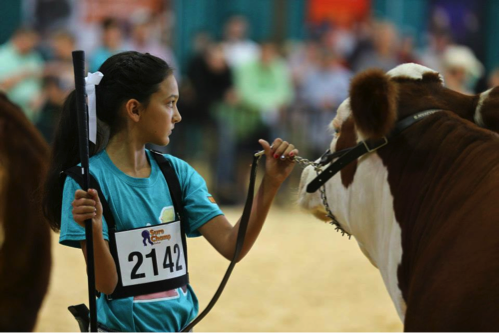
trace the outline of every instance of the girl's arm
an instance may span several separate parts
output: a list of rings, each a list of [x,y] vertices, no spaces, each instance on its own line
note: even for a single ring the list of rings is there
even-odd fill
[[[264,140],[259,141],[264,149],[266,157],[266,172],[258,191],[255,197],[251,211],[248,227],[245,239],[238,261],[242,259],[250,250],[258,236],[262,228],[274,198],[276,195],[281,184],[289,175],[293,169],[294,163],[291,157],[296,156],[298,152],[293,145],[276,138],[271,149],[268,143]],[[228,221],[225,216],[221,215],[214,218],[199,228],[200,232],[219,253],[229,260],[233,259],[240,222],[239,220],[234,227]],[[279,159],[282,155],[286,156],[285,160]]]
[[[102,207],[96,190],[89,189],[88,194],[82,190],[75,191],[75,199],[72,204],[73,208],[73,218],[78,224],[84,227],[86,219],[92,219],[93,227],[94,258],[95,268],[95,285],[97,290],[105,294],[111,294],[116,287],[118,279],[116,267],[115,263],[109,249],[109,243],[103,238],[102,227]],[[80,244],[87,263],[87,250],[86,241],[81,241]]]

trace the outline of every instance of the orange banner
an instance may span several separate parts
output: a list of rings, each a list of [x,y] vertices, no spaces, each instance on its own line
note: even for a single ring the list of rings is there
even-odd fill
[[[163,0],[118,0],[84,0],[86,13],[85,18],[86,22],[101,22],[104,18],[111,17],[119,19],[128,19],[132,13],[138,10],[147,10],[153,13],[157,13],[163,9]]]
[[[330,21],[342,26],[349,25],[353,22],[364,19],[370,12],[370,0],[309,0],[308,5],[308,19],[310,22],[319,23],[323,21]]]

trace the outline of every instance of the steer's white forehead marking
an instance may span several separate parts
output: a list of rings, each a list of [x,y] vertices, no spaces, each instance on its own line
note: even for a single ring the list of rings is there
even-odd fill
[[[412,63],[406,63],[408,64],[403,64],[396,67],[388,72],[387,71],[387,75],[391,77],[408,77],[412,79],[418,80],[422,80],[424,74],[429,73],[434,73],[439,74],[440,81],[444,86],[444,79],[440,73],[424,66],[418,64]]]
[[[336,116],[330,125],[330,128],[335,129],[336,129],[340,128],[343,122],[351,115],[350,98],[348,98],[342,102],[338,107]]]
[[[339,107],[337,112],[337,116],[341,118],[342,121],[344,121],[350,116],[351,112],[350,102],[350,98],[348,98],[343,102],[341,103]]]
[[[425,73],[433,73],[438,74],[442,85],[444,85],[444,79],[442,75],[438,72],[427,67],[418,64],[412,63],[407,63],[398,66],[391,70],[387,72],[387,75],[394,78],[399,77],[405,77],[416,80],[422,80]],[[330,125],[330,128],[336,129],[341,127],[342,123],[351,115],[350,98],[346,98],[338,107],[336,116]]]

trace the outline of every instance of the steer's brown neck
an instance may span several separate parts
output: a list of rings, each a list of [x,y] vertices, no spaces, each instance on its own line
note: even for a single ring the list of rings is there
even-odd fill
[[[439,112],[413,126],[383,149],[377,152],[388,169],[388,180],[394,200],[395,216],[402,229],[402,243],[403,251],[402,262],[398,270],[399,285],[408,306],[418,306],[411,303],[411,295],[419,290],[423,284],[433,283],[425,280],[438,271],[449,270],[443,274],[452,274],[447,262],[456,268],[462,268],[458,258],[450,257],[448,252],[452,247],[456,253],[462,251],[460,247],[464,247],[492,226],[480,226],[481,215],[487,212],[477,212],[478,200],[491,206],[498,215],[498,136],[487,130],[480,130],[474,125],[448,112]],[[470,225],[471,214],[477,214],[478,225]],[[469,239],[462,239],[463,228],[470,229]],[[497,187],[488,191],[483,191],[490,183]],[[482,191],[481,197],[473,195],[480,187]],[[436,265],[428,265],[429,260]],[[421,265],[425,260],[426,266]],[[434,267],[428,272],[429,267]]]

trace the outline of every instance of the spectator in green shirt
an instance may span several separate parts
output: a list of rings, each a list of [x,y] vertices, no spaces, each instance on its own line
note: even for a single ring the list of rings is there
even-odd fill
[[[0,46],[0,90],[5,91],[10,100],[21,107],[28,118],[34,122],[38,110],[42,101],[41,96],[42,85],[41,78],[44,63],[41,57],[35,50],[39,39],[38,35],[35,31],[28,28],[19,28],[8,42]]]
[[[265,43],[262,45],[260,58],[256,61],[250,62],[241,66],[236,69],[235,77],[236,89],[243,105],[259,113],[266,125],[272,127],[277,124],[279,117],[285,106],[291,102],[293,98],[293,88],[289,71],[285,61],[279,57],[275,45],[271,43]]]

